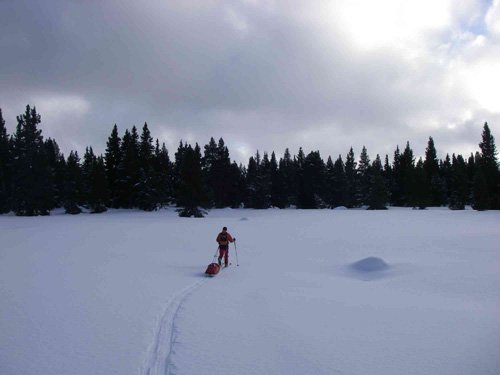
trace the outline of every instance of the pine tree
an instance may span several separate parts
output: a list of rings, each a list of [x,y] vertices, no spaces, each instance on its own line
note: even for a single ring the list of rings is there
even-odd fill
[[[405,206],[404,201],[402,184],[401,157],[399,146],[397,146],[394,153],[392,169],[391,177],[389,186],[390,190],[391,204],[395,206]]]
[[[430,187],[422,158],[419,159],[415,167],[411,173],[412,177],[411,179],[412,183],[409,188],[409,205],[416,207],[420,209],[424,209],[430,205],[431,201]]]
[[[376,210],[387,209],[387,205],[389,200],[389,195],[385,180],[383,174],[383,170],[381,161],[378,153],[375,160],[369,169],[369,186],[368,201],[369,209]]]
[[[60,207],[64,205],[64,189],[65,167],[65,161],[64,156],[61,152],[55,140],[48,138],[44,143],[45,154],[47,155],[47,161],[49,172],[49,183],[52,187],[52,193],[53,200],[51,204],[51,208]]]
[[[162,207],[172,202],[173,198],[173,167],[165,143],[163,143],[161,149],[159,146],[159,142],[157,138],[156,143],[153,166],[155,178],[154,179],[155,189],[159,206]]]
[[[183,163],[183,159],[185,154],[188,147],[187,143],[184,144],[182,140],[181,140],[174,156],[174,160],[172,174],[172,186],[174,194],[174,200],[177,200],[177,192],[180,184],[180,180],[181,168]]]
[[[451,159],[449,155],[450,154],[446,154],[444,161],[440,161],[440,172],[439,172],[442,185],[442,189],[445,193],[445,201],[449,202],[451,193],[450,188],[452,184],[451,178],[452,170],[452,166]]]
[[[258,167],[256,159],[252,155],[249,159],[246,175],[246,179],[245,183],[246,187],[245,196],[244,203],[245,201],[245,207],[250,208],[258,208],[258,198],[257,183]],[[257,150],[257,158],[260,159],[259,155]]]
[[[119,185],[118,181],[119,175],[118,169],[122,159],[121,140],[118,134],[117,124],[115,124],[112,130],[112,132],[107,142],[107,147],[105,153],[105,159],[106,174],[110,192],[110,203],[111,207],[117,208],[120,206],[118,189],[119,191]]]
[[[211,138],[209,144],[205,145],[204,150],[204,156],[202,162],[204,175],[207,186],[208,195],[210,196],[211,205],[220,208],[230,206],[231,180],[231,164],[229,156],[229,152],[222,138],[219,139],[218,144],[215,142],[214,138]]]
[[[122,158],[118,168],[118,201],[120,207],[127,208],[137,207],[137,199],[138,185],[140,176],[139,165],[139,147],[137,130],[135,125],[130,133],[127,128],[121,144],[121,152]]]
[[[248,164],[246,184],[247,185],[247,189],[245,201],[245,206],[250,208],[263,209],[271,207],[271,184],[270,163],[269,158],[267,153],[264,153],[264,157],[262,160],[259,151],[257,151],[255,157],[251,157]]]
[[[145,171],[150,170],[154,152],[154,148],[153,141],[150,131],[149,131],[147,123],[145,123],[142,129],[142,132],[140,137],[140,141],[138,153],[139,163],[139,167]]]
[[[359,162],[357,168],[357,175],[358,185],[356,190],[357,198],[356,200],[362,205],[368,204],[371,181],[369,180],[371,179],[369,171],[370,169],[370,160],[365,146],[363,146]]]
[[[152,211],[157,208],[159,201],[156,178],[154,167],[154,148],[151,134],[146,123],[145,123],[142,130],[138,151],[138,165],[139,169],[138,174],[138,179],[135,191],[135,204],[141,209],[147,211]]]
[[[263,157],[260,163],[258,163],[257,183],[258,207],[263,209],[271,207],[271,167],[269,157],[267,152],[264,152]]]
[[[324,199],[325,173],[326,172],[324,163],[320,155],[319,151],[311,151],[307,156],[304,161],[301,178],[301,182],[298,199],[298,208],[308,209],[315,208],[321,208],[326,206]]]
[[[400,184],[402,192],[402,203],[407,206],[414,206],[414,198],[413,196],[415,191],[414,187],[415,181],[415,168],[413,152],[410,146],[409,142],[407,142],[405,149],[403,153],[400,158],[400,162],[399,181],[396,183]],[[423,163],[422,166],[423,169]]]
[[[36,126],[42,121],[40,116],[36,111],[36,107],[32,108],[28,105],[24,114],[17,117],[17,125],[16,132],[13,138],[12,146],[13,168],[13,209],[17,215],[23,216],[48,215],[53,201],[53,195],[52,186],[50,183],[50,171],[44,146],[43,138],[41,132]]]
[[[325,201],[328,208],[334,208],[335,206],[334,202],[335,198],[335,194],[334,173],[334,164],[332,160],[330,154],[326,163],[325,179],[326,183],[325,190]]]
[[[478,164],[478,168],[482,171],[486,184],[487,193],[489,197],[488,200],[487,209],[500,209],[500,175],[498,167],[497,151],[494,138],[487,123],[485,123],[483,128],[482,139],[479,145],[481,152],[480,162]]]
[[[423,167],[427,178],[427,182],[430,188],[428,191],[430,192],[430,197],[426,197],[426,200],[428,200],[432,206],[440,206],[446,203],[446,191],[442,189],[444,189],[444,184],[439,174],[439,163],[437,158],[437,154],[434,143],[433,138],[429,137],[428,144],[425,153],[425,158]]]
[[[91,213],[101,213],[107,211],[106,204],[109,200],[109,191],[106,173],[104,158],[100,156],[95,158],[90,172],[90,189],[88,197],[88,203]]]
[[[473,199],[472,197],[473,185],[474,177],[476,172],[476,168],[474,155],[475,154],[471,153],[468,159],[467,164],[467,170],[468,192],[467,204],[472,204]]]
[[[488,184],[484,172],[484,168],[477,168],[474,178],[473,183],[473,203],[472,207],[476,210],[480,211],[487,210],[490,206],[490,197],[488,189]],[[478,153],[476,156],[476,161],[480,166],[482,162],[481,157]]]
[[[356,164],[354,156],[353,148],[351,147],[349,152],[346,158],[345,169],[347,184],[347,193],[348,191],[347,200],[347,208],[353,208],[358,206],[356,191],[358,183],[357,184],[357,179]]]
[[[156,184],[156,188],[158,195],[158,202],[161,207],[166,205],[172,202],[174,194],[173,166],[168,155],[168,151],[163,142],[161,149],[158,146],[158,139],[156,142],[157,146],[155,150],[155,158],[156,162],[155,164]]]
[[[191,145],[184,148],[180,166],[179,183],[177,193],[177,205],[182,208],[179,209],[179,216],[186,217],[194,216],[195,217],[203,217],[203,212],[199,209],[206,204],[206,197],[203,188],[204,184],[203,183],[201,165],[201,152],[197,143],[194,150]]]
[[[232,192],[231,185],[231,179],[232,175],[231,170],[231,161],[229,155],[229,150],[225,145],[224,141],[221,137],[218,142],[218,148],[217,146],[218,156],[218,166],[220,178],[219,184],[216,197],[222,207],[226,207],[230,206],[231,202],[231,197]]]
[[[453,153],[452,162],[451,182],[450,189],[450,197],[449,208],[455,210],[463,210],[468,200],[469,193],[468,192],[468,186],[467,167],[465,162],[462,156],[458,154],[457,158]]]
[[[77,152],[71,151],[66,163],[66,171],[64,195],[64,204],[65,212],[69,214],[78,214],[82,212],[79,204],[82,199],[82,174],[80,162],[80,159]]]
[[[0,214],[5,213],[10,211],[11,203],[11,160],[9,146],[9,139],[5,125],[5,121],[4,121],[1,108],[0,109]]]
[[[244,202],[246,187],[245,183],[246,179],[246,169],[241,165],[238,166],[237,162],[232,162],[230,170],[231,175],[230,180],[231,182],[230,207],[235,208],[239,208]]]
[[[86,147],[82,165],[81,166],[81,195],[79,203],[80,204],[87,206],[89,202],[91,192],[92,180],[92,171],[96,162],[96,157],[93,151],[92,147]]]
[[[340,154],[334,164],[330,156],[327,161],[326,168],[327,179],[326,186],[328,187],[327,200],[328,206],[331,208],[342,206],[347,206],[348,193],[347,188],[347,179],[345,171],[345,167],[341,156]]]
[[[284,156],[280,160],[278,168],[280,174],[283,181],[283,192],[285,199],[285,207],[296,204],[297,190],[297,186],[295,164],[292,158],[288,148],[285,149]]]
[[[271,155],[270,166],[271,193],[271,206],[279,208],[284,208],[287,203],[287,198],[285,194],[284,181],[283,177],[278,168],[278,164],[274,150]]]

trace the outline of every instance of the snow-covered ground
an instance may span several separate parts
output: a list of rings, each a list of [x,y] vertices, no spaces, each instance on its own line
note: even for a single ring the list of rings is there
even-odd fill
[[[98,215],[86,214],[28,218],[0,215],[0,375],[49,375],[266,374],[477,375],[500,374],[500,212],[391,209],[387,211],[343,210],[212,210],[206,219],[179,219],[172,209],[151,213],[120,210]],[[231,245],[231,266],[212,279],[202,274],[216,251],[215,237],[224,224],[237,239],[239,268]]]

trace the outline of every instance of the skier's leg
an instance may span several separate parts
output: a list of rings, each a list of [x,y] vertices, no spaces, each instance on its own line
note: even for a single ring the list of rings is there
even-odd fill
[[[219,251],[218,264],[221,265],[221,261],[224,254],[224,251],[222,247],[219,247]]]

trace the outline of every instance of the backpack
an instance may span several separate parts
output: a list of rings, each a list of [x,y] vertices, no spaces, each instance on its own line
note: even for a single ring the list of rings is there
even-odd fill
[[[218,241],[220,245],[226,245],[228,244],[228,240],[227,235],[226,233],[221,232],[218,237]]]

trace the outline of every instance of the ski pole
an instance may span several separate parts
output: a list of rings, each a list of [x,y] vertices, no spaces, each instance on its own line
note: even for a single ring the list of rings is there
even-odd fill
[[[214,262],[215,264],[215,260],[217,256],[218,250],[219,252],[219,247],[217,247],[216,251],[213,258],[214,258]]]
[[[237,251],[236,244],[236,240],[234,240],[235,254],[236,254],[237,266],[239,266]]]

